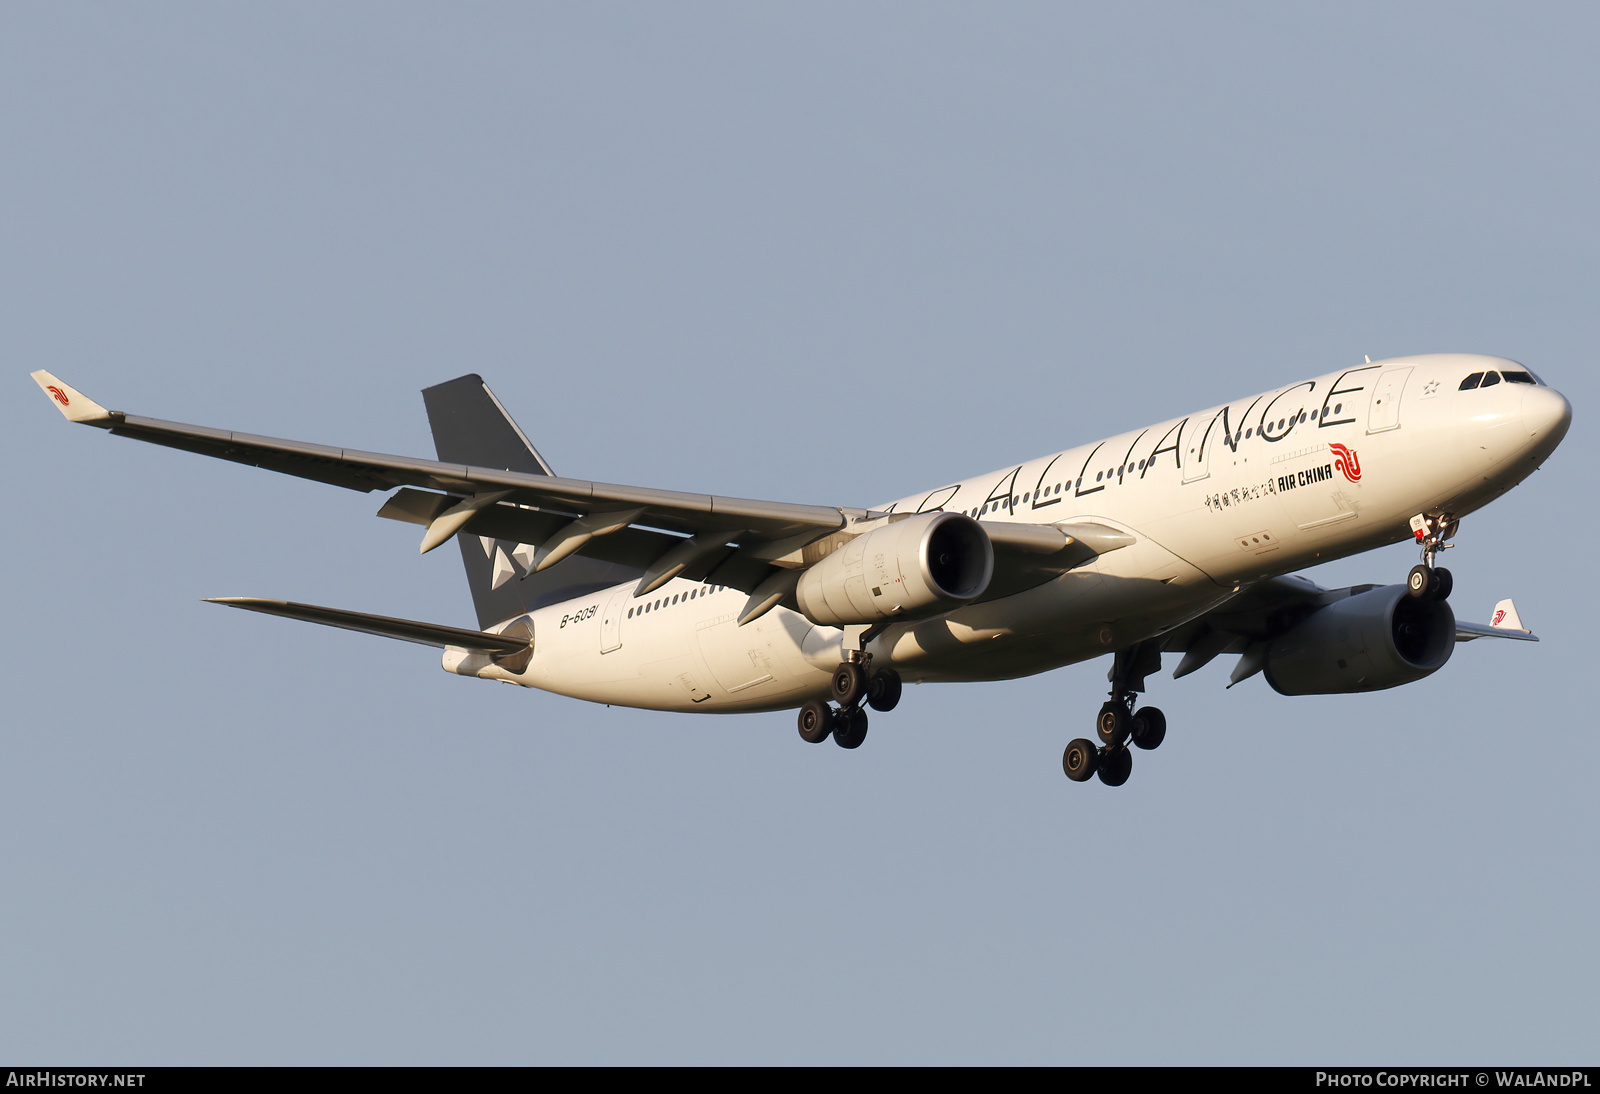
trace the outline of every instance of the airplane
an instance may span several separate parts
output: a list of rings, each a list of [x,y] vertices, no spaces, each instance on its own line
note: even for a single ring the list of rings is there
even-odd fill
[[[438,460],[384,455],[169,422],[106,409],[44,370],[31,374],[67,419],[121,435],[360,491],[392,491],[377,516],[421,526],[423,554],[454,538],[464,562],[480,629],[460,628],[273,599],[213,598],[214,603],[439,647],[446,672],[535,688],[587,701],[666,711],[733,713],[795,709],[802,740],[858,748],[867,736],[867,710],[894,710],[905,682],[1004,681],[1111,654],[1109,697],[1095,716],[1094,737],[1071,740],[1062,757],[1068,779],[1122,786],[1131,774],[1133,748],[1155,750],[1167,734],[1165,714],[1138,701],[1166,653],[1181,655],[1172,676],[1184,677],[1225,653],[1238,656],[1228,687],[1259,673],[1276,692],[1292,696],[1377,691],[1420,680],[1444,667],[1457,643],[1490,637],[1537,641],[1506,599],[1486,625],[1458,621],[1448,603],[1453,577],[1438,561],[1462,519],[1518,485],[1550,456],[1571,426],[1569,401],[1521,364],[1491,355],[1430,354],[1365,363],[867,508],[731,498],[559,478],[477,374],[462,376],[422,391]],[[1412,538],[1421,558],[1402,582],[1326,589],[1293,571]]]

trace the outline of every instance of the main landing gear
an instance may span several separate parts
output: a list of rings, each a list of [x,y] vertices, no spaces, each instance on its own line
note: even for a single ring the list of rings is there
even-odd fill
[[[854,750],[864,742],[868,727],[868,718],[862,703],[880,712],[888,712],[898,704],[902,691],[902,681],[893,669],[870,670],[870,658],[864,654],[853,654],[852,659],[841,663],[833,674],[831,693],[837,708],[822,700],[810,700],[799,710],[798,727],[801,738],[809,743],[821,743],[831,735],[840,747]]]
[[[1160,710],[1153,707],[1135,708],[1138,693],[1143,692],[1145,676],[1160,670],[1160,648],[1153,640],[1116,653],[1110,675],[1111,697],[1101,708],[1096,718],[1095,729],[1099,744],[1084,738],[1074,739],[1065,749],[1062,763],[1066,777],[1078,783],[1096,776],[1108,786],[1122,786],[1131,774],[1132,762],[1131,746],[1146,750],[1158,748],[1166,736],[1166,718]]]
[[[1448,514],[1419,514],[1411,519],[1411,528],[1422,549],[1422,561],[1410,571],[1407,581],[1408,594],[1416,598],[1434,601],[1445,601],[1453,590],[1453,579],[1450,570],[1434,565],[1437,552],[1454,546],[1448,542],[1456,532],[1459,522]]]

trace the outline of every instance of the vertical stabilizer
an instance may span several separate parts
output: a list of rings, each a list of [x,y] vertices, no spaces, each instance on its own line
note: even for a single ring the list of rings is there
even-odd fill
[[[441,461],[534,474],[553,475],[552,471],[478,374],[469,374],[426,389],[422,392],[437,452]]]
[[[526,576],[514,557],[519,544],[482,537],[468,531],[457,534],[480,627],[485,629],[533,609],[625,582],[636,581],[643,570],[575,555],[542,572]],[[539,475],[555,474],[478,374],[469,374],[422,391],[439,461]]]

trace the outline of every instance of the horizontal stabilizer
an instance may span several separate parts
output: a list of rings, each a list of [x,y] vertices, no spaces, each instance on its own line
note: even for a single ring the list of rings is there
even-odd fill
[[[532,636],[499,635],[475,630],[380,616],[299,603],[253,598],[210,598],[205,601],[218,604],[438,647],[453,647],[493,654],[510,654],[528,650]]]

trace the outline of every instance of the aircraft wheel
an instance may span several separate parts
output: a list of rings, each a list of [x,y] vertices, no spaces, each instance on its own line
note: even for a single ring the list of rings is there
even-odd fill
[[[1431,593],[1430,599],[1437,601],[1446,601],[1453,590],[1453,576],[1447,568],[1437,567],[1433,571],[1436,584]]]
[[[1099,755],[1096,747],[1090,740],[1079,738],[1069,743],[1063,754],[1063,769],[1068,778],[1076,782],[1088,781],[1094,775],[1099,764]]]
[[[808,743],[817,744],[825,740],[833,730],[833,710],[828,704],[820,700],[811,700],[800,708],[798,719],[799,736]]]
[[[1126,747],[1112,750],[1108,750],[1101,756],[1097,774],[1103,783],[1109,786],[1121,786],[1127,781],[1131,773],[1132,761],[1132,754]]]
[[[892,670],[887,669],[874,673],[868,683],[866,695],[868,705],[879,712],[888,712],[895,708],[900,700],[902,692],[902,682],[898,674]]]
[[[867,734],[868,726],[868,719],[865,711],[858,707],[839,711],[834,716],[834,725],[833,732],[835,743],[844,748],[851,749],[858,748],[863,742]]]
[[[866,676],[860,665],[850,662],[843,662],[835,671],[832,681],[832,696],[842,709],[856,706],[866,689]]]
[[[1158,708],[1146,707],[1138,710],[1132,717],[1131,739],[1134,745],[1144,750],[1152,750],[1160,746],[1164,739],[1167,727],[1165,716]]]
[[[1412,568],[1408,576],[1407,583],[1408,595],[1417,598],[1426,598],[1434,584],[1433,572],[1431,568],[1421,563]]]
[[[1125,742],[1130,731],[1130,720],[1126,707],[1116,702],[1108,702],[1102,706],[1096,721],[1096,732],[1100,740],[1109,747],[1116,747]]]

